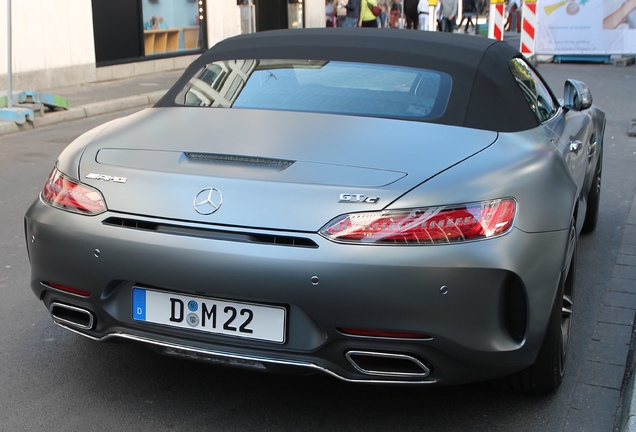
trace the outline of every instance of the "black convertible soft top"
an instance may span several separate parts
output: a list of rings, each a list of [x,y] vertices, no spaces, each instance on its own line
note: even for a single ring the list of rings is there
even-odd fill
[[[207,64],[220,60],[249,59],[283,59],[328,60],[386,64],[435,70],[444,72],[452,76],[452,88],[448,106],[443,116],[435,120],[436,123],[504,132],[514,132],[536,127],[538,123],[514,78],[509,66],[509,60],[522,55],[508,43],[477,36],[421,31],[384,30],[361,28],[316,28],[266,31],[232,37],[221,41],[204,53],[190,65],[179,80],[155,106],[161,107],[176,106],[175,98],[190,79]]]

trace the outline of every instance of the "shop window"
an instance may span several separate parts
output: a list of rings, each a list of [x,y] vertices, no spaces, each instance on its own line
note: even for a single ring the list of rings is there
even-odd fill
[[[182,51],[200,50],[202,46],[202,21],[204,16],[204,0],[142,0],[143,27],[145,56],[160,55]]]
[[[256,28],[256,22],[255,17],[256,13],[254,0],[237,0],[237,5],[239,9],[240,22],[241,32],[242,34],[255,32]]]
[[[304,15],[303,0],[288,0],[288,28],[304,28]]]
[[[241,33],[252,33],[256,31],[263,31],[276,29],[293,28],[300,28],[304,27],[304,0],[236,0],[239,11]]]

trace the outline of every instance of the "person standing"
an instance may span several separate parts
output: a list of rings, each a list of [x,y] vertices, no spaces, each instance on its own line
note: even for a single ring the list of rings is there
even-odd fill
[[[441,8],[440,12],[441,16],[441,32],[453,32],[458,9],[458,0],[443,0],[441,4]]]
[[[358,24],[358,0],[349,0],[345,7],[347,12],[343,27],[356,27]]]
[[[406,21],[406,29],[417,29],[419,21],[418,16],[418,0],[404,0],[404,13]]]
[[[332,27],[337,26],[334,23],[336,18],[335,16],[333,4],[333,0],[325,0],[326,4],[325,8],[326,20],[326,27]]]
[[[520,0],[509,0],[509,4],[508,15],[507,20],[504,27],[504,31],[512,31],[512,24],[514,20],[515,26],[519,32],[520,23],[519,25],[519,16],[518,12],[520,5]]]
[[[390,17],[389,24],[390,22],[390,27],[395,28],[400,28],[400,21],[402,18],[402,3],[398,0],[393,0],[390,12]]]
[[[367,27],[378,28],[378,21],[376,17],[371,10],[370,6],[377,6],[377,0],[361,0],[360,5],[360,9],[358,25],[360,27]]]
[[[463,12],[462,17],[458,25],[458,29],[460,29],[465,19],[467,20],[464,32],[467,33],[468,31],[469,25],[475,28],[475,24],[472,20],[473,16],[475,16],[476,10],[476,5],[475,0],[463,0]]]
[[[387,20],[388,14],[390,10],[390,0],[377,0],[378,5],[381,9],[382,11],[379,17],[378,16],[379,21],[379,25],[382,29],[387,27]]]
[[[418,7],[419,29],[424,31],[428,30],[429,24],[429,5],[428,0],[419,0]]]

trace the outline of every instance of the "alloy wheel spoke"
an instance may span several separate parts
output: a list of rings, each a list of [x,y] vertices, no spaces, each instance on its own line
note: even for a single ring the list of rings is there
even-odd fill
[[[562,306],[561,336],[562,340],[561,349],[561,368],[564,368],[565,356],[566,358],[569,342],[569,337],[571,326],[572,309],[573,303],[571,295],[563,295]]]
[[[572,297],[568,295],[564,295],[563,297],[562,312],[562,316],[563,320],[569,319],[571,317],[572,313],[572,308],[573,304]]]

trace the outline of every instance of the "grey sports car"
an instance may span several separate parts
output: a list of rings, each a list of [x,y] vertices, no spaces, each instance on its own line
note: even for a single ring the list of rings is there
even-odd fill
[[[78,138],[61,153],[42,191],[25,215],[25,232],[32,272],[31,289],[49,310],[56,325],[95,340],[125,339],[145,343],[165,354],[264,371],[323,372],[346,381],[435,385],[487,380],[535,393],[553,392],[562,382],[570,332],[579,233],[595,229],[599,210],[605,113],[593,105],[590,90],[582,81],[566,80],[562,100],[558,100],[534,67],[509,44],[475,36],[424,32],[329,28],[263,32],[223,40],[197,59],[154,107],[103,125]]]

